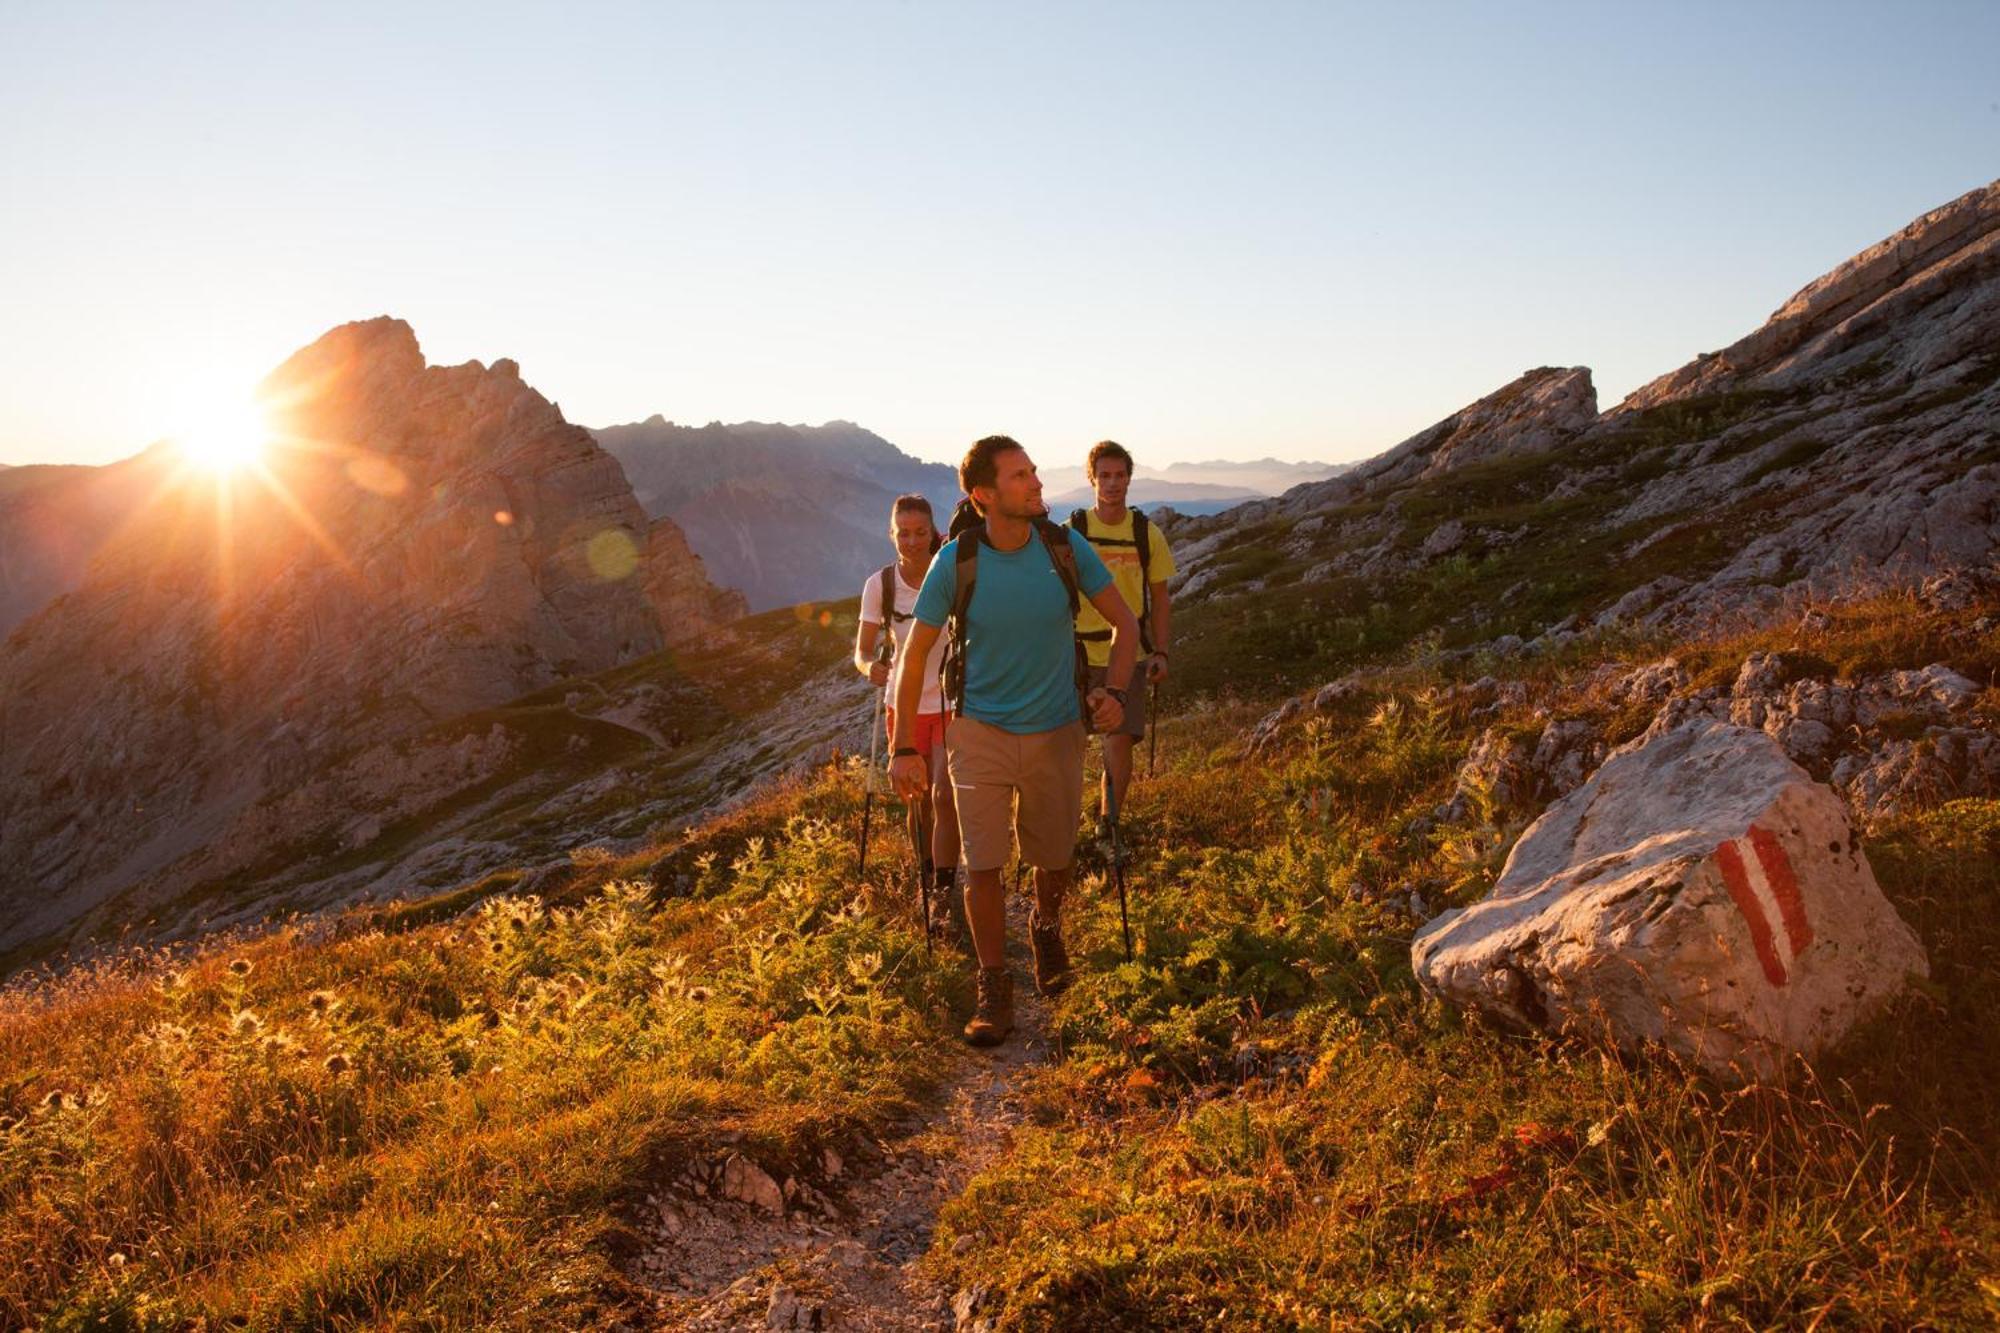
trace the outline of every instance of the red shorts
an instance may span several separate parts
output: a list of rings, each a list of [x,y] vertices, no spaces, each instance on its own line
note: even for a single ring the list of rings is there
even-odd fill
[[[951,716],[949,710],[933,713],[920,713],[916,716],[912,744],[927,760],[945,744],[945,730]],[[892,707],[884,710],[888,739],[893,747],[895,731],[895,712]]]

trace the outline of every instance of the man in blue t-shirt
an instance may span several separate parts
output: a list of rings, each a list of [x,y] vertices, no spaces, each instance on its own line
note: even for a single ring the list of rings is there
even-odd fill
[[[918,595],[910,637],[899,657],[895,689],[898,707],[890,776],[905,799],[919,799],[926,785],[926,763],[903,719],[914,719],[923,687],[922,673],[904,665],[923,662],[950,617],[957,596],[960,543],[977,541],[971,598],[964,610],[964,685],[946,734],[946,751],[968,874],[964,901],[980,969],[977,1008],[964,1033],[977,1046],[1003,1041],[1012,1027],[1011,979],[1006,971],[1003,870],[1012,838],[1018,837],[1023,861],[1035,868],[1036,903],[1029,922],[1038,990],[1051,994],[1067,982],[1068,960],[1061,942],[1059,912],[1069,884],[1082,797],[1085,705],[1100,732],[1119,727],[1137,652],[1138,626],[1102,560],[1087,541],[1070,529],[1048,525],[1040,480],[1026,451],[1009,436],[989,436],[975,443],[959,467],[961,485],[985,520],[946,545],[933,560]],[[1106,682],[1079,702],[1073,613],[1063,567],[1073,568],[1078,592],[1111,624],[1113,636]]]

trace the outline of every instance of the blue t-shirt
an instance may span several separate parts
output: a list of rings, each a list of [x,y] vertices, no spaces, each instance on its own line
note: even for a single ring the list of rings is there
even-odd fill
[[[977,554],[978,570],[967,614],[967,654],[963,714],[1019,735],[1048,731],[1080,719],[1075,683],[1074,624],[1062,579],[1040,537],[1033,534],[1020,549],[1004,553],[985,543]],[[956,595],[957,538],[935,555],[919,593],[914,612],[916,620],[935,627],[944,626]],[[1081,591],[1087,599],[1112,584],[1112,575],[1086,538],[1064,526],[1073,553]]]

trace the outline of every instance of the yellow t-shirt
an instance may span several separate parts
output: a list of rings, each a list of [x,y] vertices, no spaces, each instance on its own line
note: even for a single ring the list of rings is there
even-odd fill
[[[1091,508],[1085,511],[1085,535],[1093,539],[1093,548],[1105,562],[1120,593],[1137,618],[1141,613],[1143,598],[1141,567],[1134,539],[1132,511],[1128,509],[1121,525],[1106,525]],[[1157,526],[1148,522],[1150,554],[1147,575],[1153,583],[1165,583],[1177,571],[1167,543]],[[1107,631],[1109,624],[1086,600],[1075,623],[1079,633]],[[1085,641],[1090,665],[1105,666],[1109,661],[1111,645],[1109,639]]]

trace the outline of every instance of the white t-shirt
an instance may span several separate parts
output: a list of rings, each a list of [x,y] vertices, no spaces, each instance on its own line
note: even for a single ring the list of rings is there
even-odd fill
[[[947,637],[941,632],[934,643],[924,667],[924,687],[919,706],[920,715],[945,711],[940,675]],[[915,622],[910,617],[916,605],[919,589],[906,583],[898,568],[891,580],[894,587],[894,611],[904,619],[893,621],[890,626],[899,657]],[[863,588],[860,604],[860,620],[865,624],[883,625],[885,618],[881,604],[881,579],[879,569],[869,576]]]

